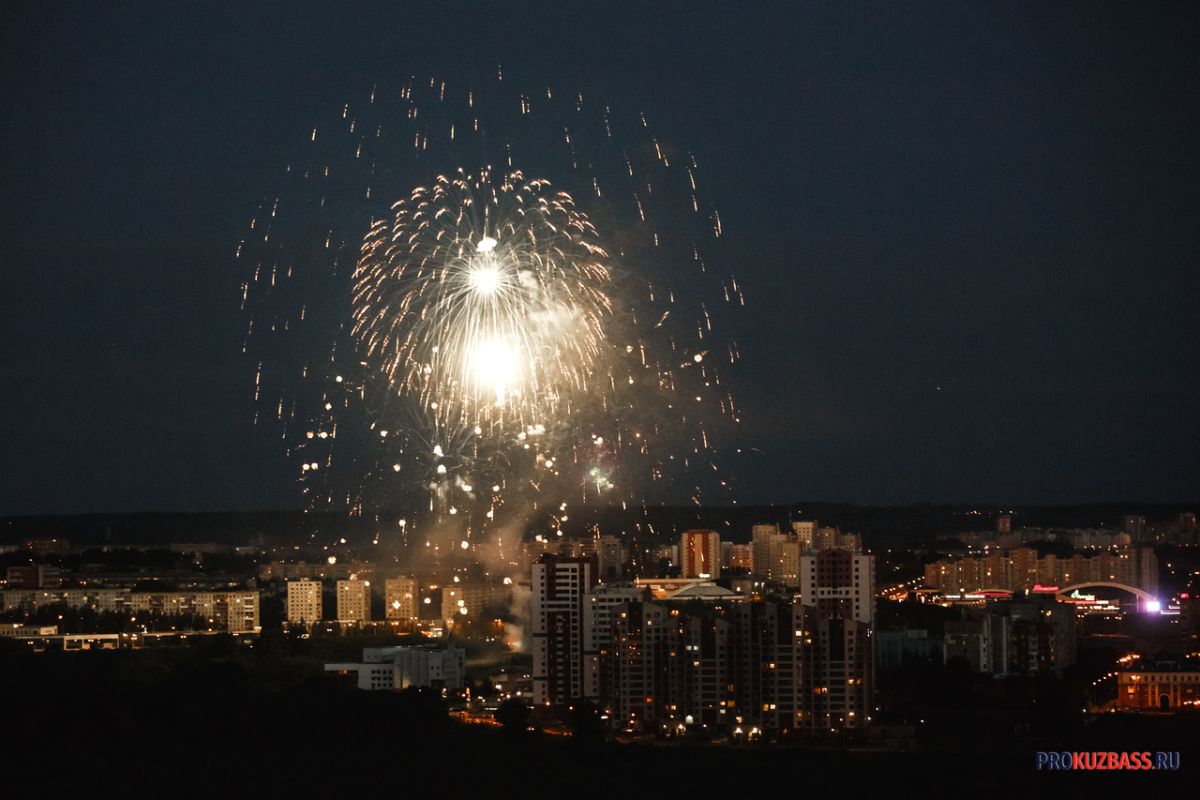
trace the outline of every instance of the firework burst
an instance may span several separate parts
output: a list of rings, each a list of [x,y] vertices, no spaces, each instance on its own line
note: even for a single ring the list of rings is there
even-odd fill
[[[303,154],[287,167],[284,186],[264,201],[237,253],[251,265],[240,299],[248,315],[245,351],[254,354],[256,421],[274,421],[313,508],[424,510],[468,529],[500,523],[496,513],[507,506],[518,520],[530,507],[548,509],[565,521],[565,501],[636,503],[691,498],[725,486],[713,432],[739,416],[720,370],[738,360],[737,347],[721,322],[744,301],[737,278],[708,262],[720,263],[721,219],[699,188],[697,159],[662,142],[641,113],[623,116],[576,93],[514,91],[499,73],[491,86],[456,89],[437,79],[407,82],[394,93],[372,91],[359,106],[340,108],[336,121],[306,133]]]
[[[610,347],[605,327],[612,317],[607,256],[592,225],[567,194],[553,191],[548,181],[526,178],[516,171],[493,181],[490,175],[441,177],[430,187],[421,187],[392,207],[393,216],[378,221],[367,234],[353,280],[353,335],[372,369],[368,379],[401,397],[413,397],[438,430],[451,435],[463,428],[484,436],[523,429],[574,413],[594,389],[593,378]]]

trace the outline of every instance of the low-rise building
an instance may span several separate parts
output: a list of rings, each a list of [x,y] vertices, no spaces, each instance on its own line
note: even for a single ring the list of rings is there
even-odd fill
[[[465,686],[465,650],[451,646],[441,647],[430,645],[410,645],[380,648],[364,648],[362,663],[325,663],[324,671],[337,673],[347,679],[352,679],[359,689],[376,691],[405,689],[410,687],[458,690]]]
[[[451,646],[443,647],[417,645],[394,648],[393,661],[395,668],[395,686],[400,690],[411,686],[453,689],[461,689],[465,684],[465,650]]]
[[[4,590],[3,595],[4,609],[30,611],[53,605],[65,605],[72,608],[86,608],[100,612],[139,614],[143,613],[169,616],[192,615],[200,617],[212,626],[234,632],[252,632],[260,630],[260,594],[258,590],[230,590],[205,592],[173,591],[134,592],[127,588],[114,589],[82,589],[25,591],[19,590]]]
[[[57,587],[61,584],[60,569],[56,566],[36,564],[9,566],[6,572],[6,587],[12,589],[18,589],[33,590]]]
[[[58,631],[57,626],[53,625],[48,626],[34,625],[28,625],[20,623],[0,623],[0,637],[11,638],[41,637],[57,635]]]
[[[1181,668],[1178,663],[1165,662],[1138,670],[1122,671],[1117,674],[1117,696],[1115,703],[1118,709],[1168,711],[1183,708],[1200,708],[1200,670]]]

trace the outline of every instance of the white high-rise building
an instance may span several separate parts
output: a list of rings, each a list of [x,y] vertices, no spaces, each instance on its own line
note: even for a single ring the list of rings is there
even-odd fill
[[[319,622],[322,618],[322,584],[319,580],[305,579],[287,581],[287,621],[291,623],[299,623],[308,624]]]
[[[356,579],[337,580],[336,591],[337,621],[345,623],[370,621],[371,617],[370,590],[370,581]]]
[[[568,705],[571,700],[583,696],[583,618],[584,598],[596,584],[597,561],[594,557],[565,557],[546,554],[531,566],[530,628],[533,657],[533,685],[534,703],[541,705]]]

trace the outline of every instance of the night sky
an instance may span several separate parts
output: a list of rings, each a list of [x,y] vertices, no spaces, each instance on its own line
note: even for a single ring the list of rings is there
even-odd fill
[[[313,121],[371,85],[415,72],[473,76],[504,68],[537,83],[580,88],[652,111],[661,130],[697,154],[738,258],[748,306],[740,333],[745,442],[762,454],[738,462],[741,502],[788,502],[799,498],[884,503],[975,501],[1018,504],[1119,500],[1174,501],[1200,498],[1200,378],[1197,371],[1200,232],[1200,13],[1189,3],[965,3],[677,4],[395,4],[7,4],[3,12],[0,135],[0,387],[0,514],[291,508],[300,500],[277,441],[249,425],[252,374],[240,352],[239,267],[231,256],[249,216]]]

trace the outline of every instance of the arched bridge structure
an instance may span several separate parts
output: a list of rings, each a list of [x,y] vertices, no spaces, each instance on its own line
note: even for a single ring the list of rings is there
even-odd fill
[[[1153,595],[1141,588],[1121,583],[1109,581],[1087,581],[1059,588],[1056,597],[1060,599],[1069,599],[1069,595],[1076,590],[1101,587],[1114,588],[1135,595],[1142,601],[1152,601],[1156,599]]]

